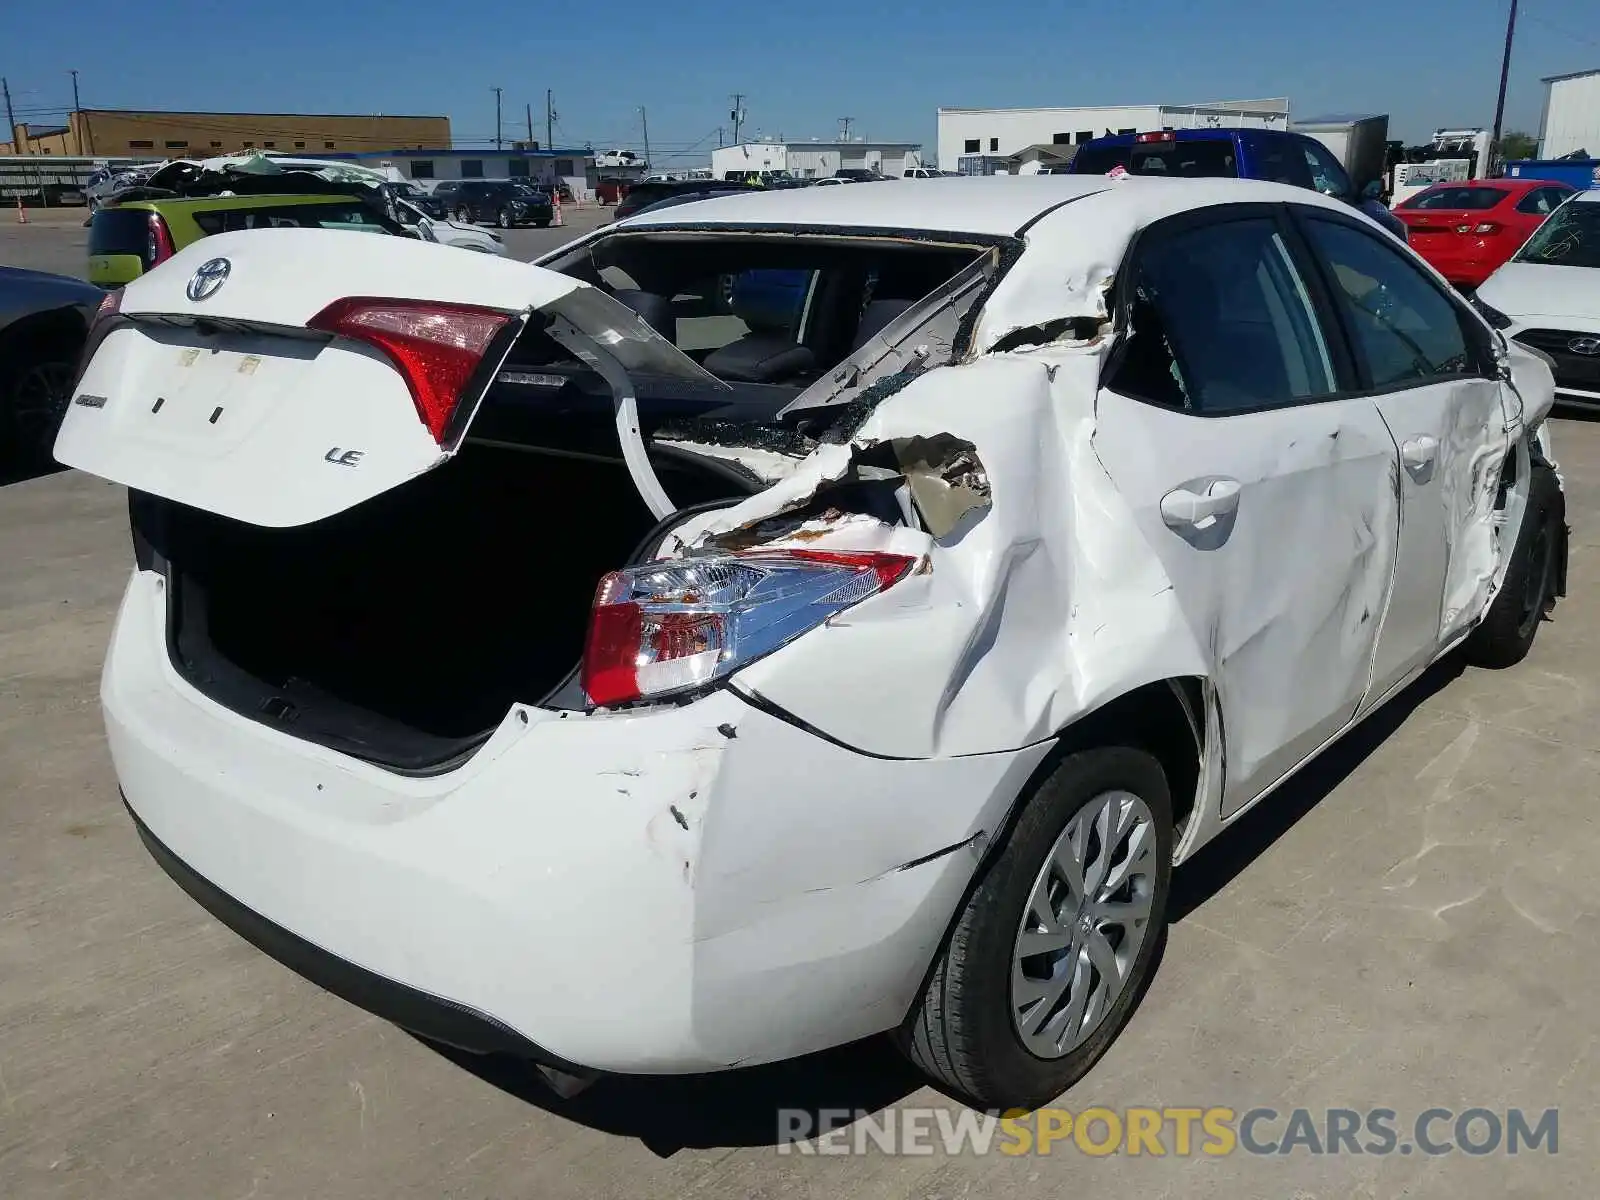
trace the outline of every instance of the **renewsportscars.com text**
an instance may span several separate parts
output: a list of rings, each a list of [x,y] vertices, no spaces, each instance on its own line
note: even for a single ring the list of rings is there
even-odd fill
[[[1274,1109],[1195,1106],[1110,1108],[1015,1110],[1001,1114],[939,1108],[900,1108],[871,1113],[857,1109],[779,1109],[777,1147],[779,1154],[1020,1155],[1068,1152],[1090,1155],[1225,1156],[1241,1153],[1262,1156],[1309,1155],[1484,1155],[1559,1152],[1558,1109],[1430,1108],[1408,1118],[1389,1108]]]

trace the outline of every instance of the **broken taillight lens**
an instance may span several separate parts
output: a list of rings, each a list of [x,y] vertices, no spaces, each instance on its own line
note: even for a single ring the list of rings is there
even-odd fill
[[[690,691],[729,675],[853,605],[892,586],[912,568],[914,558],[889,553],[787,550],[699,556],[642,565],[606,575],[597,589],[582,665],[582,683],[592,705],[607,706]]]
[[[421,419],[441,446],[447,441],[447,429],[467,386],[492,341],[513,320],[512,314],[497,310],[457,304],[351,296],[331,303],[308,322],[308,327],[366,343],[383,352],[392,361],[406,381]]]

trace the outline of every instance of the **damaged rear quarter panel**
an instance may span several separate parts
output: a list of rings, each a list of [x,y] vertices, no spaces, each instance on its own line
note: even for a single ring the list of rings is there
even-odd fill
[[[732,529],[801,501],[844,471],[859,448],[904,439],[945,437],[970,444],[990,486],[991,503],[967,512],[945,536],[924,536],[931,569],[868,600],[734,676],[736,683],[804,719],[828,735],[872,753],[908,757],[967,755],[1011,749],[1046,739],[1077,717],[1127,690],[1157,679],[1210,674],[1163,569],[1095,455],[1092,440],[1100,350],[1056,347],[1033,353],[994,356],[926,373],[880,404],[848,445],[823,447],[802,469],[772,489],[702,524]]]

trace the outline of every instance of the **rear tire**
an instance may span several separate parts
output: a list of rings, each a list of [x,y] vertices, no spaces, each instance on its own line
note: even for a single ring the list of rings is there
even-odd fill
[[[1131,1018],[1163,942],[1175,836],[1167,780],[1157,760],[1146,752],[1125,746],[1071,753],[1029,796],[1005,843],[983,871],[931,972],[924,992],[899,1034],[902,1050],[929,1078],[980,1107],[1032,1109],[1053,1100],[1089,1071]],[[1109,880],[1147,853],[1147,870],[1138,876],[1148,911],[1136,947],[1120,936],[1113,948],[1129,952],[1116,991],[1098,999],[1107,941],[1090,944],[1087,926],[1096,922],[1051,875],[1067,840],[1098,811],[1115,812],[1141,813],[1140,847],[1117,859],[1121,844],[1114,835],[1103,874]],[[1036,929],[1072,937],[1071,945],[1024,958]],[[1077,1004],[1092,1027],[1071,1032],[1079,969],[1087,1005]],[[1064,977],[1071,980],[1055,997],[1034,1001],[1030,998]],[[1045,1055],[1038,1052],[1040,1041],[1053,1042],[1058,1021],[1067,1032]],[[1035,922],[1042,896],[1051,907],[1048,926]],[[1130,877],[1128,901],[1106,900],[1101,904],[1133,904],[1134,886]],[[1079,874],[1091,880],[1098,862]]]
[[[458,223],[467,224],[473,224],[468,210],[464,207],[460,207],[455,210],[454,218]]]
[[[1522,523],[1502,585],[1482,622],[1467,639],[1464,654],[1472,665],[1498,669],[1513,666],[1527,657],[1541,624],[1555,604],[1561,549],[1566,534],[1564,496],[1554,470],[1537,462],[1531,468],[1528,497]]]

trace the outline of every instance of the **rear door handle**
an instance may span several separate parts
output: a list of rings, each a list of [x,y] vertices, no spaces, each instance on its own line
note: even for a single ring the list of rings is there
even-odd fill
[[[1165,525],[1176,530],[1190,529],[1201,530],[1209,528],[1221,518],[1235,512],[1238,508],[1241,486],[1237,480],[1224,478],[1211,481],[1208,485],[1179,487],[1163,496],[1159,505]]]
[[[1401,455],[1403,464],[1409,473],[1420,482],[1424,481],[1431,473],[1437,457],[1439,444],[1437,439],[1427,434],[1406,440],[1401,447]]]

